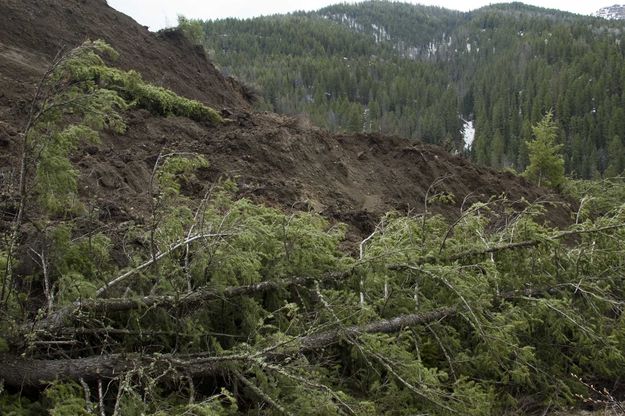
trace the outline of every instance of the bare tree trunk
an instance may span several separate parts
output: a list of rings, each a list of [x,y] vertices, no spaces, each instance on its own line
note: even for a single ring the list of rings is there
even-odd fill
[[[81,313],[97,312],[100,317],[113,313],[156,307],[167,308],[191,308],[212,300],[253,295],[284,287],[303,286],[308,285],[317,280],[322,281],[339,281],[351,276],[351,271],[329,273],[317,278],[308,276],[298,277],[286,280],[272,280],[250,285],[231,287],[223,290],[201,289],[179,296],[149,296],[130,298],[93,299],[76,302],[52,313],[42,320],[26,325],[22,329],[22,333],[26,333],[42,331],[53,333],[61,329],[68,324],[68,320]]]
[[[533,240],[529,240],[492,246],[484,249],[474,250],[469,250],[448,256],[438,256],[430,255],[419,258],[410,264],[393,264],[388,266],[388,270],[400,270],[407,269],[426,264],[436,264],[447,263],[468,258],[525,248],[535,247],[550,241],[559,240],[568,237],[577,235],[597,233],[621,228],[625,228],[625,223],[611,225],[592,229],[563,231],[549,238]]]
[[[150,371],[160,375],[173,370],[183,376],[200,376],[213,375],[226,369],[221,365],[235,361],[242,362],[258,360],[253,354],[225,356],[208,356],[204,354],[194,354],[190,355],[174,354],[143,355],[135,353],[102,355],[80,358],[52,360],[31,359],[9,354],[0,354],[0,378],[6,385],[15,387],[44,385],[50,381],[58,379],[84,380],[88,382],[96,382],[100,379],[112,379],[134,370]],[[363,326],[357,326],[327,331],[303,337],[295,341],[299,342],[299,347],[295,352],[306,352],[318,350],[339,341],[344,336],[355,338],[364,333],[393,333],[408,327],[421,325],[441,320],[456,313],[455,308],[446,307],[419,314],[402,315],[388,320],[379,320]],[[280,360],[283,354],[272,354],[271,348],[262,353],[268,360]]]
[[[341,329],[327,331],[305,337],[300,340],[301,351],[313,351],[325,347],[334,343],[342,337],[357,337],[361,334],[366,333],[391,333],[398,332],[407,327],[416,326],[441,320],[456,313],[456,309],[451,307],[445,307],[423,313],[403,315],[389,319],[376,321],[363,326],[354,326]]]

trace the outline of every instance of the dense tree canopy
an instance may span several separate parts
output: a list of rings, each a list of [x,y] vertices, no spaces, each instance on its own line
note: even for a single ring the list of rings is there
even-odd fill
[[[258,87],[262,92],[261,108],[290,114],[305,113],[318,125],[333,130],[380,131],[442,144],[459,151],[463,148],[460,135],[463,119],[475,121],[476,139],[471,153],[475,161],[496,167],[513,167],[522,172],[529,160],[523,144],[532,137],[532,127],[551,109],[563,135],[565,169],[568,174],[584,178],[619,175],[625,166],[622,158],[625,135],[625,45],[620,41],[625,28],[623,23],[581,16],[514,3],[490,6],[467,13],[384,1],[369,1],[356,4],[332,6],[313,13],[301,13],[244,20],[230,19],[204,22],[205,45],[222,70]]]

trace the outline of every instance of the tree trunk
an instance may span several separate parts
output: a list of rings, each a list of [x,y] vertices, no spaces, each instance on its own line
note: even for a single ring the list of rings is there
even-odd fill
[[[212,300],[254,295],[279,288],[310,284],[316,280],[323,281],[335,281],[342,280],[351,275],[351,271],[343,272],[328,273],[318,278],[306,276],[283,280],[270,280],[251,285],[231,287],[222,290],[202,289],[179,296],[149,296],[130,298],[92,299],[75,302],[52,313],[45,318],[32,324],[26,325],[23,329],[23,333],[42,331],[54,333],[67,325],[67,321],[80,313],[96,312],[99,318],[112,313],[155,307],[168,308],[192,308]]]
[[[69,359],[47,360],[24,358],[11,354],[0,354],[0,380],[4,380],[4,385],[16,387],[44,385],[48,382],[59,379],[83,380],[90,383],[99,379],[112,379],[135,369],[141,369],[145,372],[160,375],[173,370],[172,376],[176,376],[176,370],[182,375],[194,377],[212,375],[222,370],[222,364],[235,361],[254,361],[252,354],[224,356],[209,356],[205,354],[162,354],[144,355],[132,353],[130,354],[113,354]],[[407,327],[430,323],[455,314],[456,310],[450,307],[446,307],[419,314],[404,315],[386,320],[376,321],[363,326],[355,326],[327,331],[299,338],[299,349],[293,351],[301,353],[318,350],[339,341],[343,336],[352,339],[364,333],[390,333],[397,332]],[[283,354],[274,354],[269,350],[264,355],[267,360],[280,360]]]

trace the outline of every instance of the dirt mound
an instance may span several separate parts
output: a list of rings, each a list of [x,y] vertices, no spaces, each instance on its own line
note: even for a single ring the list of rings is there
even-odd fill
[[[122,205],[126,211],[114,213],[126,219],[139,215],[137,211],[146,195],[145,188],[158,153],[191,152],[202,154],[210,163],[210,167],[198,172],[203,184],[225,178],[235,179],[242,195],[269,204],[291,209],[310,209],[353,225],[359,234],[370,232],[382,215],[391,210],[419,213],[424,211],[426,194],[444,193],[454,198],[449,202],[432,204],[428,210],[456,219],[464,208],[477,201],[485,201],[494,196],[505,196],[511,201],[550,202],[548,217],[553,224],[564,225],[570,221],[570,210],[559,197],[514,175],[475,166],[464,158],[452,156],[438,147],[398,138],[375,135],[333,135],[319,129],[302,126],[298,119],[266,113],[240,113],[232,117],[233,121],[223,126],[206,126],[181,117],[157,118],[144,111],[135,111],[128,117],[129,128],[124,136],[107,135],[99,148],[91,147],[76,155],[76,162],[83,170],[83,192],[87,195],[94,192],[104,200],[113,201],[126,200]],[[126,207],[135,207],[132,213]]]
[[[246,108],[248,104],[241,86],[232,79],[223,77],[207,58],[202,48],[194,47],[178,31],[167,31],[156,34],[149,31],[129,17],[108,6],[105,0],[3,0],[0,4],[0,67],[3,83],[12,80],[16,82],[29,81],[46,67],[45,62],[50,61],[60,50],[75,47],[87,39],[103,39],[114,47],[121,55],[115,64],[121,68],[138,70],[146,80],[166,87],[181,95],[201,101],[215,107]],[[23,91],[8,90],[3,93],[19,97]]]
[[[474,166],[463,158],[451,156],[440,148],[402,139],[370,135],[334,135],[309,126],[300,119],[265,113],[250,113],[240,86],[220,75],[202,52],[192,47],[176,32],[155,35],[125,16],[108,7],[104,1],[6,0],[0,5],[0,176],[6,183],[15,178],[14,138],[23,122],[24,108],[32,95],[35,82],[61,45],[76,45],[86,38],[103,38],[121,53],[119,67],[138,69],[146,79],[168,87],[182,95],[200,100],[220,109],[228,106],[231,122],[221,126],[211,126],[180,117],[156,117],[140,109],[127,114],[128,130],[123,136],[104,134],[102,145],[85,147],[74,154],[73,161],[81,171],[80,191],[84,197],[97,197],[103,221],[141,220],[146,215],[140,211],[148,197],[146,190],[153,164],[160,152],[197,152],[210,161],[210,167],[199,173],[204,185],[225,177],[237,180],[242,195],[289,209],[310,209],[351,224],[360,235],[370,231],[381,215],[390,210],[423,212],[427,193],[446,192],[454,201],[432,205],[430,211],[457,218],[461,207],[499,195],[505,195],[511,200],[542,201],[562,199],[513,175]],[[547,215],[554,224],[568,223],[571,214],[565,205],[555,204]]]

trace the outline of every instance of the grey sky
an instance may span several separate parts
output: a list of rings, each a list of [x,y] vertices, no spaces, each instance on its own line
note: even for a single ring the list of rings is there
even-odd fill
[[[110,5],[120,11],[132,17],[140,23],[147,26],[152,30],[156,30],[176,24],[178,13],[190,18],[215,19],[230,17],[248,18],[256,16],[290,12],[297,10],[314,10],[332,4],[340,3],[342,0],[301,0],[297,1],[287,0],[229,0],[217,1],[195,0],[107,0]],[[608,0],[604,5],[602,1],[597,3],[566,0],[525,0],[524,3],[545,7],[569,11],[581,14],[589,14],[604,6],[613,4],[616,0]],[[495,2],[487,0],[421,0],[407,2],[431,5],[435,5],[451,9],[467,11]],[[358,1],[347,1],[352,4]]]

